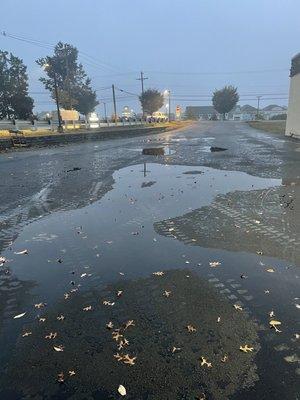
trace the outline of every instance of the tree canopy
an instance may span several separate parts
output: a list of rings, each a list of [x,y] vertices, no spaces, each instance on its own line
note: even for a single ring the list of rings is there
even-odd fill
[[[225,118],[225,114],[231,111],[237,104],[239,100],[239,96],[237,90],[237,88],[232,86],[225,86],[222,90],[217,90],[213,93],[212,102],[215,109],[217,111]]]
[[[96,92],[92,89],[90,80],[84,70],[82,64],[78,62],[78,51],[76,47],[66,43],[58,42],[54,49],[54,55],[41,58],[36,61],[46,72],[47,77],[41,77],[40,80],[44,85],[46,89],[50,91],[53,99],[55,99],[55,79],[56,79],[58,90],[58,99],[60,106],[66,109],[75,109],[79,112],[85,115],[88,113],[93,111],[98,103],[96,96]]]
[[[32,98],[28,94],[28,82],[27,67],[24,65],[22,60],[11,53],[4,51],[0,51],[0,118],[17,119],[26,119],[32,115],[33,105],[34,103]]]
[[[145,91],[139,96],[139,99],[141,103],[143,111],[150,114],[151,115],[162,107],[164,103],[164,98],[162,94],[159,91],[155,89],[149,89]]]

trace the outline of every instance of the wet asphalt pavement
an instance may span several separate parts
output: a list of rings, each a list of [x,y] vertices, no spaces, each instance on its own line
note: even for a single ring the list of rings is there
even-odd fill
[[[154,135],[10,152],[0,154],[1,183],[0,220],[0,308],[0,399],[119,399],[118,386],[124,385],[127,399],[178,399],[239,400],[300,399],[300,329],[299,324],[300,302],[300,142],[257,131],[240,122],[202,122],[182,130]],[[212,146],[228,150],[211,152]]]

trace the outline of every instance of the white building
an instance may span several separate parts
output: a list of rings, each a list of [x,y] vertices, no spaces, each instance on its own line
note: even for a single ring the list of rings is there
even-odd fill
[[[290,83],[290,87],[289,102],[287,118],[286,132],[285,135],[300,138],[300,52],[292,60],[291,70],[290,77],[291,78]]]
[[[270,120],[274,117],[276,117],[280,115],[283,115],[287,113],[287,108],[283,106],[273,105],[269,105],[261,110],[260,113],[261,114],[262,114],[265,120]]]
[[[228,114],[228,118],[229,120],[242,121],[249,121],[254,120],[257,114],[257,110],[256,108],[251,106],[252,105],[244,105],[242,106],[238,105]]]

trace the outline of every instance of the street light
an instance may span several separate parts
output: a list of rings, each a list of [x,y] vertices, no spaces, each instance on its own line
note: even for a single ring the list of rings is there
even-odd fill
[[[62,121],[59,104],[58,89],[56,72],[52,68],[54,83],[55,98],[57,110],[58,118],[58,127],[57,131],[60,133],[64,132],[63,131]],[[52,67],[51,64],[47,63],[46,62],[43,66],[43,68],[46,72],[46,70],[51,68]]]
[[[166,89],[165,91],[164,89],[163,95],[166,102],[165,108],[166,106],[166,112],[168,115],[169,123],[171,119],[171,103],[170,94],[170,90]]]

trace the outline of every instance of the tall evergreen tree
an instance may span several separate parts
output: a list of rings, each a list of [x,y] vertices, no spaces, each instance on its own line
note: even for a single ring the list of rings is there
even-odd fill
[[[59,102],[60,106],[66,109],[75,109],[79,112],[86,115],[89,112],[93,111],[98,103],[96,99],[96,92],[92,89],[90,80],[87,76],[83,68],[82,64],[78,62],[78,51],[76,47],[66,43],[58,42],[54,49],[54,55],[41,58],[36,61],[45,71],[48,77],[41,77],[40,80],[44,85],[46,89],[50,91],[54,100],[55,98],[55,78],[57,83]]]
[[[14,118],[19,119],[26,119],[32,115],[33,104],[33,99],[28,94],[28,82],[27,67],[24,65],[22,60],[12,54],[5,51],[0,51],[0,118],[6,118],[10,119]]]

